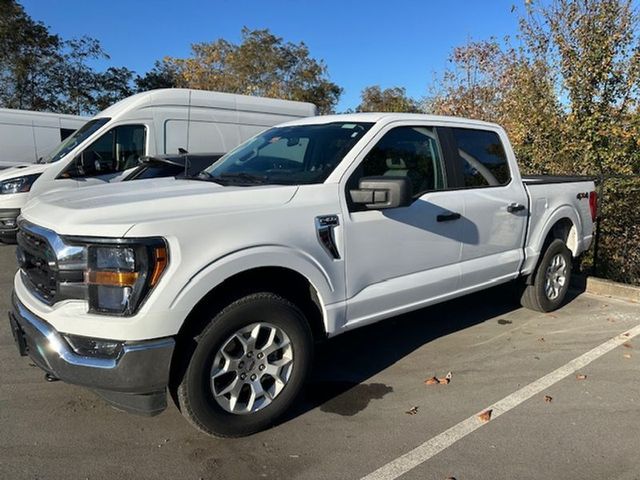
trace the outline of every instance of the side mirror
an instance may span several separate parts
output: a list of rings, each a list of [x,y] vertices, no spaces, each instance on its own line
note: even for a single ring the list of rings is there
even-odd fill
[[[362,205],[368,209],[374,210],[409,206],[412,201],[412,188],[410,180],[405,177],[379,176],[375,177],[365,177],[359,180],[359,189],[350,191],[351,198],[354,204]]]

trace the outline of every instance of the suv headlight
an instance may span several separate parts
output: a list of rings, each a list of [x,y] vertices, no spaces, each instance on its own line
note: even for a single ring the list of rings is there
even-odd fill
[[[35,174],[12,178],[4,181],[0,182],[0,194],[9,194],[22,193],[29,192],[34,182],[39,178],[41,174]]]
[[[158,283],[168,264],[168,249],[164,240],[159,238],[140,241],[136,243],[124,242],[116,244],[89,244],[87,252],[87,269],[84,276],[88,289],[89,312],[96,313],[122,315],[131,315],[135,313],[153,287]]]

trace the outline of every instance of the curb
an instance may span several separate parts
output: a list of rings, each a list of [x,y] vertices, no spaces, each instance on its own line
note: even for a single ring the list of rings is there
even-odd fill
[[[572,277],[571,282],[571,286],[581,292],[585,292],[597,295],[613,297],[633,302],[640,303],[640,287],[616,282],[596,277],[577,275]]]

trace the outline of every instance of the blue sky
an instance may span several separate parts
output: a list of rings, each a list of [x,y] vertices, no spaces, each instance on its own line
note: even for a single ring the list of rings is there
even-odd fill
[[[318,0],[227,0],[207,1],[185,0],[178,1],[154,0],[20,0],[28,14],[49,26],[52,31],[66,38],[88,35],[99,39],[111,58],[96,67],[125,66],[141,74],[152,67],[155,60],[167,55],[180,57],[189,56],[190,44],[222,38],[235,42],[239,41],[241,27],[246,26],[253,29],[266,28],[290,42],[306,42],[314,59],[323,59],[328,66],[330,78],[345,89],[337,111],[357,106],[362,87],[379,83],[382,87],[403,86],[411,96],[420,98],[428,93],[428,86],[436,74],[444,69],[451,49],[468,41],[517,34],[517,11],[523,8],[524,0],[398,0],[394,1]],[[518,7],[515,13],[511,12],[513,4]]]

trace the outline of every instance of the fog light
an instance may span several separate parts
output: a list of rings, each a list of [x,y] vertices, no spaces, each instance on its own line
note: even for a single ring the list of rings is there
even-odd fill
[[[91,357],[116,358],[122,350],[123,342],[112,340],[98,339],[74,335],[66,334],[65,333],[64,338],[74,351],[78,355]]]

